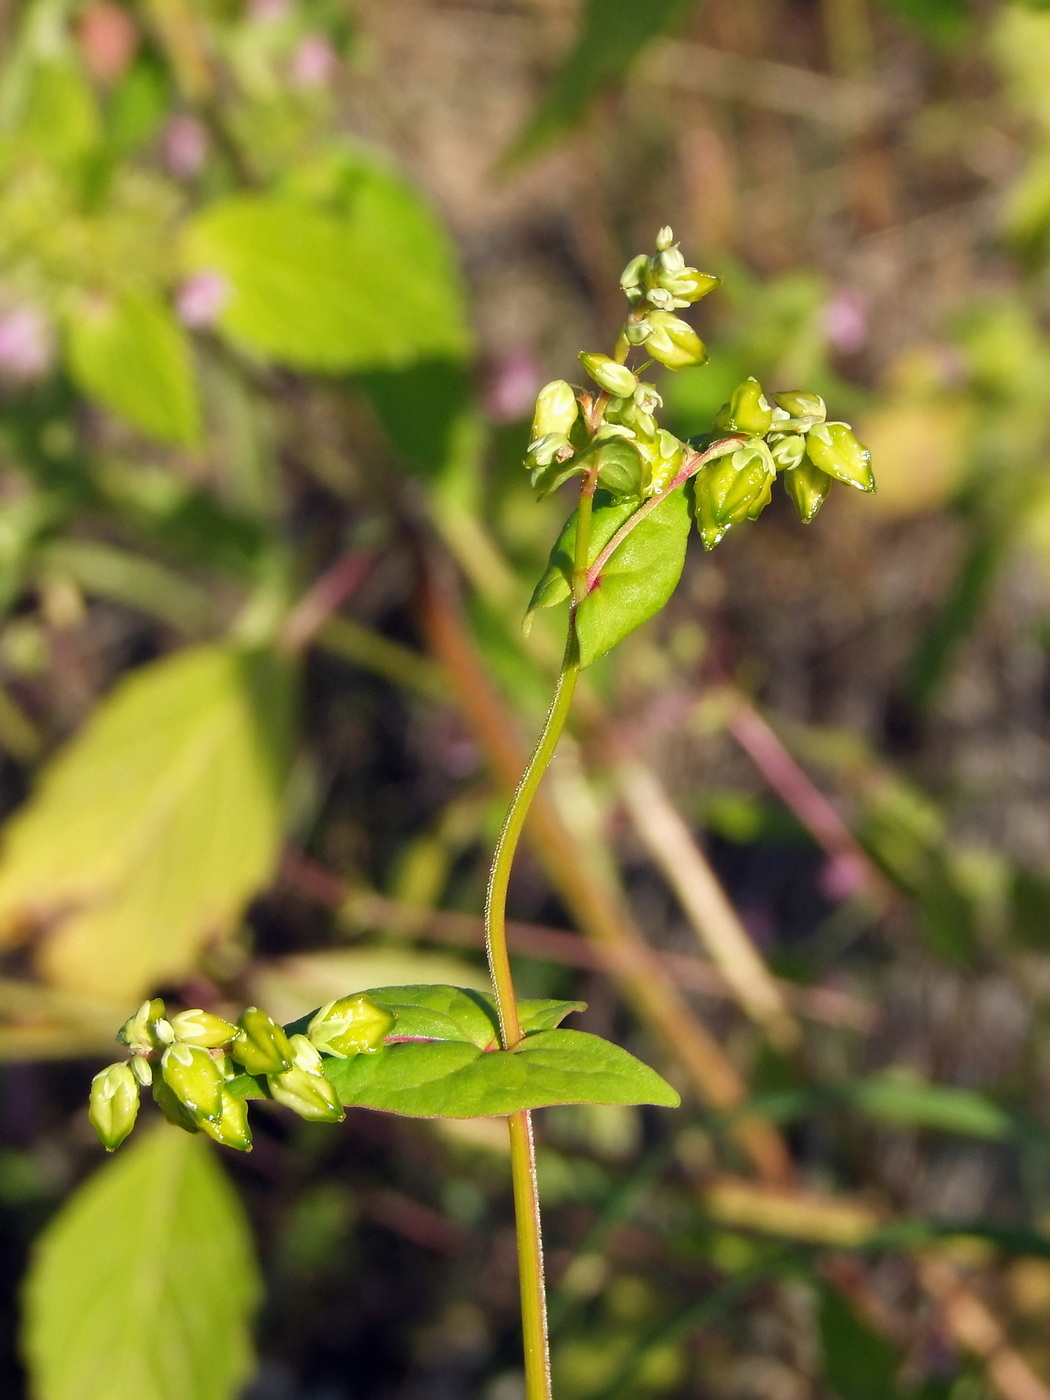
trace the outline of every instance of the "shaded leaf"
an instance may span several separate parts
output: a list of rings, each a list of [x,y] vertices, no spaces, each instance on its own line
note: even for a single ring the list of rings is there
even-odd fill
[[[681,576],[690,529],[690,514],[683,489],[672,492],[632,530],[606,563],[596,585],[577,610],[577,624],[582,666],[589,665],[665,606]],[[548,566],[534,593],[529,608],[552,606],[569,598],[577,518],[572,514],[552,552]],[[595,498],[589,557],[592,564],[620,526],[638,509],[637,502],[612,502],[600,491]]]
[[[543,99],[505,158],[509,164],[530,157],[562,137],[580,123],[592,99],[601,91],[624,76],[648,41],[671,28],[685,12],[682,0],[587,0],[574,44],[553,79]]]
[[[66,349],[70,374],[80,389],[141,430],[161,440],[192,445],[199,438],[199,410],[188,337],[162,302],[139,295],[105,302],[84,300],[66,324]]]
[[[238,194],[212,204],[195,219],[188,233],[187,258],[191,268],[220,274],[229,283],[229,296],[220,313],[220,325],[231,337],[262,356],[299,368],[332,371],[394,369],[422,360],[461,359],[469,347],[460,281],[448,241],[437,221],[408,185],[387,170],[372,166],[360,169],[345,207],[334,210],[280,195]]]
[[[869,1116],[881,1121],[902,1126],[930,1128],[967,1136],[999,1140],[1011,1134],[1014,1125],[1010,1116],[1000,1107],[979,1093],[957,1087],[928,1083],[910,1074],[886,1073],[850,1083],[842,1087],[843,1097]]]
[[[680,1097],[657,1073],[614,1044],[580,1031],[548,1030],[529,1035],[515,1052],[487,1051],[465,1040],[394,1043],[377,1053],[326,1063],[325,1069],[346,1106],[362,1106],[411,1116],[464,1118],[494,1116],[561,1103],[654,1104],[675,1108]],[[232,1081],[238,1092],[252,1092],[253,1081]]]
[[[839,1291],[826,1284],[820,1287],[818,1317],[825,1376],[830,1388],[840,1400],[892,1400],[900,1394],[896,1384],[898,1364],[896,1354],[889,1342],[862,1321]]]
[[[11,942],[28,929],[47,927],[49,936],[41,957],[52,982],[109,1000],[135,1000],[161,980],[187,974],[204,939],[224,932],[271,874],[278,848],[289,692],[288,674],[273,657],[224,644],[192,648],[134,672],[101,704],[83,730],[48,767],[33,798],[9,823],[0,852],[0,941]]]
[[[144,1400],[232,1400],[251,1369],[249,1322],[261,1289],[242,1207],[204,1139],[162,1128],[144,1135],[103,1166],[69,1201],[35,1246],[27,1283],[23,1343],[37,1400],[111,1400],[124,1396]]]

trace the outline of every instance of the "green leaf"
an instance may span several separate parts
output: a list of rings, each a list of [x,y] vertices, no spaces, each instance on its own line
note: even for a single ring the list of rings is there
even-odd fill
[[[220,314],[220,326],[232,338],[261,356],[298,368],[327,371],[397,369],[421,360],[462,359],[470,348],[461,285],[448,240],[437,221],[410,187],[390,172],[374,165],[360,169],[344,208],[319,207],[297,196],[238,194],[212,204],[190,225],[186,256],[192,269],[219,273],[228,281],[231,293]]]
[[[251,1369],[250,1319],[260,1294],[259,1278],[241,1206],[205,1139],[163,1129],[142,1135],[118,1156],[108,1161],[70,1200],[36,1244],[28,1276],[23,1344],[36,1400],[189,1400],[233,1400]]]
[[[899,1393],[896,1382],[898,1363],[895,1351],[887,1341],[861,1320],[840,1293],[829,1285],[821,1285],[818,1320],[823,1353],[825,1379],[838,1400],[893,1400]]]
[[[574,1103],[679,1105],[679,1096],[658,1074],[616,1045],[580,1031],[548,1030],[529,1035],[514,1052],[487,1050],[465,1040],[427,1041],[390,1044],[380,1052],[342,1061],[326,1061],[325,1069],[344,1103],[412,1116],[461,1118],[504,1115],[524,1109]],[[233,1081],[241,1093],[248,1089],[242,1082]]]
[[[906,1127],[928,1128],[972,1137],[1000,1140],[1012,1134],[1014,1125],[1010,1115],[990,1100],[976,1092],[955,1087],[928,1083],[910,1074],[888,1072],[841,1086],[842,1096],[865,1114],[883,1122]]]
[[[69,372],[80,389],[144,432],[164,441],[193,445],[200,436],[199,410],[188,337],[162,302],[143,296],[129,296],[109,301],[84,300],[66,322],[66,344]]]
[[[682,0],[587,0],[574,44],[550,84],[548,91],[505,158],[506,165],[531,157],[579,125],[593,98],[601,91],[621,79],[640,54],[647,42],[670,29],[685,12]]]
[[[589,665],[665,606],[681,576],[690,529],[690,516],[683,489],[672,492],[630,532],[604,567],[596,585],[577,610],[577,624],[582,666]],[[576,513],[572,514],[552,552],[548,566],[533,595],[529,609],[552,606],[570,597],[576,522]],[[619,527],[639,508],[637,502],[613,502],[601,491],[595,497],[589,557],[592,564]]]
[[[395,1015],[397,1021],[389,1037],[396,1041],[401,1038],[468,1044],[488,1051],[498,1046],[498,1019],[494,998],[490,994],[452,986],[419,984],[407,986],[371,988],[366,991],[371,1000]],[[525,1035],[554,1028],[570,1013],[585,1009],[585,1002],[525,999],[518,1003],[519,1021]],[[304,1030],[313,1012],[289,1027],[290,1033]]]
[[[0,942],[10,943],[29,930],[48,930],[41,961],[52,983],[109,1001],[138,999],[160,981],[187,975],[203,942],[234,924],[248,899],[269,880],[278,853],[290,693],[289,677],[283,665],[267,654],[217,644],[189,649],[131,673],[96,710],[84,729],[48,767],[32,800],[9,822],[0,852]]]

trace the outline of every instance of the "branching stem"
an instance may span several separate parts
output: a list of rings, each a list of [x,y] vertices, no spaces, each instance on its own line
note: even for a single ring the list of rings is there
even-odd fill
[[[567,719],[580,670],[579,651],[575,622],[577,602],[586,595],[587,561],[596,473],[591,471],[581,485],[573,575],[573,594],[565,653],[550,710],[534,750],[511,801],[497,844],[489,877],[485,909],[486,950],[496,998],[502,1046],[512,1051],[522,1040],[506,936],[506,901],[514,857],[532,801],[554,754]],[[550,1400],[551,1389],[544,1274],[533,1133],[530,1112],[522,1111],[508,1117],[515,1211],[525,1358],[527,1400]]]

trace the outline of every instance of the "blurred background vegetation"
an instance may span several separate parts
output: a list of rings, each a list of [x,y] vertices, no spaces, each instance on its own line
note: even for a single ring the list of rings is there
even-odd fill
[[[358,1111],[332,1130],[257,1111],[256,1151],[241,1161],[166,1129],[104,1163],[83,1111],[89,1076],[113,1054],[112,1033],[146,992],[221,1011],[254,1001],[284,1019],[355,988],[418,980],[484,986],[479,910],[501,805],[544,710],[559,652],[556,618],[519,623],[566,503],[533,504],[520,464],[535,390],[617,330],[622,265],[671,222],[688,258],[727,279],[698,316],[713,362],[665,384],[675,431],[698,433],[741,377],[820,391],[873,449],[880,495],[836,492],[813,527],[799,526],[786,500],[688,568],[672,606],[592,671],[511,891],[520,991],[588,1001],[576,1024],[627,1043],[683,1090],[682,1111],[554,1109],[539,1115],[557,1393],[561,1400],[966,1400],[1050,1398],[1050,214],[1050,10],[952,0],[400,0],[30,0],[0,14],[0,804],[0,1393],[15,1400],[418,1400],[514,1400],[521,1393],[512,1216],[501,1122],[425,1123]]]

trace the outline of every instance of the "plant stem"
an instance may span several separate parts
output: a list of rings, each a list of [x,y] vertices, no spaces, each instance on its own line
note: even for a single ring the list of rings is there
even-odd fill
[[[581,486],[573,571],[573,591],[565,653],[554,696],[541,734],[514,794],[497,841],[487,889],[485,909],[486,950],[495,993],[503,1049],[512,1051],[522,1039],[506,936],[506,901],[514,857],[532,801],[554,754],[567,719],[580,670],[579,650],[575,621],[578,601],[586,595],[587,561],[596,473],[592,471]],[[523,1111],[508,1116],[519,1269],[527,1400],[550,1400],[551,1388],[542,1243],[531,1114]]]

